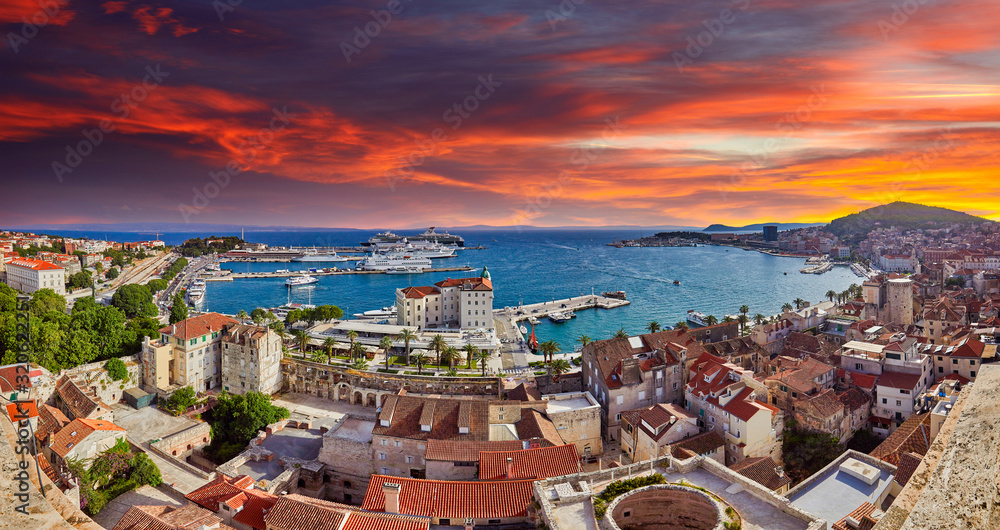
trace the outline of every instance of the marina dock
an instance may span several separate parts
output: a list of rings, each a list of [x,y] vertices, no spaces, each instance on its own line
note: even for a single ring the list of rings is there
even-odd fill
[[[386,274],[386,271],[367,271],[342,269],[334,271],[332,270],[328,271],[318,270],[314,272],[305,270],[282,272],[265,272],[233,273],[229,274],[203,278],[206,281],[231,281],[237,278],[243,279],[248,278],[284,278],[298,276],[305,273],[311,276],[325,276],[340,275],[363,274]],[[471,267],[467,266],[457,266],[455,267],[445,267],[424,269],[423,273],[442,272],[465,271],[475,270]]]

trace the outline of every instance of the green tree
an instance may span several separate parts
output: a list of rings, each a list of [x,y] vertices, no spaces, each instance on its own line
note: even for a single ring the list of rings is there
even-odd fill
[[[161,279],[152,279],[147,282],[146,286],[151,293],[156,293],[165,290],[169,285],[168,281]]]
[[[705,323],[709,326],[712,326],[718,323],[718,318],[713,315],[709,314],[705,319]]]
[[[205,416],[211,427],[212,442],[206,451],[213,460],[219,463],[227,461],[244,449],[251,439],[268,425],[288,417],[289,413],[287,409],[273,405],[268,395],[253,390],[243,395],[234,395],[224,392],[219,395],[215,406]]]
[[[299,347],[299,351],[305,355],[305,348],[309,341],[309,334],[305,330],[299,329],[292,332],[293,336],[295,337]]]
[[[793,301],[796,310],[801,309],[801,308],[805,303],[805,301],[801,298],[797,298]]]
[[[353,363],[357,360],[362,360],[366,358],[366,351],[364,346],[360,343],[356,343],[351,346],[350,351],[350,355]]]
[[[250,317],[256,325],[260,325],[266,317],[267,311],[262,308],[256,308],[250,313]]]
[[[656,321],[652,321],[647,325],[647,329],[648,329],[650,333],[657,333],[661,328],[660,324]]]
[[[327,352],[327,362],[328,364],[332,363],[332,350],[336,347],[337,341],[332,337],[326,337],[323,342],[322,346]]]
[[[352,362],[354,359],[354,354],[355,350],[354,348],[355,342],[359,334],[353,329],[347,331],[346,335],[350,342],[350,346],[349,349]]]
[[[750,320],[746,314],[741,313],[737,316],[737,320],[740,326],[741,334],[745,334],[747,326]]]
[[[797,482],[803,480],[817,472],[840,455],[843,451],[837,438],[827,433],[802,430],[798,429],[795,420],[788,420],[783,431],[782,453],[787,473]]]
[[[753,316],[753,320],[755,324],[759,326],[760,325],[766,320],[765,316],[759,313],[758,313]]]
[[[111,301],[111,305],[121,310],[126,316],[130,318],[138,316],[156,316],[157,313],[149,314],[150,306],[156,311],[155,307],[152,303],[152,296],[149,290],[144,286],[136,284],[128,284],[118,288],[112,297]]]
[[[792,310],[793,306],[789,303],[787,303],[787,302],[783,304],[781,308],[783,312],[787,312]]]
[[[467,368],[472,369],[472,360],[478,355],[478,348],[474,345],[470,343],[466,343],[461,349],[466,353],[467,364]]]
[[[447,365],[450,369],[454,368],[456,361],[460,359],[460,355],[457,349],[451,346],[446,346],[442,351],[439,358],[441,363]]]
[[[553,340],[549,340],[539,344],[539,351],[541,351],[543,355],[543,360],[547,362],[551,361],[554,355],[560,351],[560,345]]]
[[[241,309],[238,313],[237,315],[237,319],[240,320],[241,323],[246,321],[248,317],[249,316],[245,310]]]
[[[676,330],[683,331],[687,331],[689,330],[689,326],[687,322],[685,321],[680,321],[676,323],[675,322],[674,329]]]
[[[127,368],[122,360],[116,357],[109,360],[105,363],[105,369],[108,373],[109,377],[114,381],[126,380],[128,377],[128,373]]]
[[[93,281],[88,270],[82,270],[81,271],[72,275],[67,279],[67,283],[70,288],[73,289],[87,288],[93,286]]]
[[[479,361],[483,377],[485,377],[486,373],[487,363],[491,357],[491,353],[488,349],[483,349],[478,352],[477,356]]]
[[[35,291],[32,295],[29,304],[31,314],[41,317],[50,311],[65,312],[67,306],[65,298],[61,295],[57,294],[53,289],[46,288]]]
[[[416,355],[414,359],[417,364],[418,368],[418,374],[422,376],[422,370],[423,366],[427,363],[428,359],[426,355],[421,352]]]
[[[392,339],[388,336],[383,336],[380,340],[379,346],[383,351],[385,359],[385,367],[388,371],[390,363],[390,351],[393,345]]]
[[[113,280],[117,278],[120,274],[119,269],[115,267],[110,267],[106,274],[106,278],[109,280]]]
[[[153,461],[145,454],[145,453],[137,452],[131,464],[130,476],[132,480],[141,485],[148,485],[156,487],[163,483],[161,472]]]
[[[826,296],[832,303],[834,300],[837,296],[837,292],[833,290],[829,290],[826,292]]]
[[[174,295],[171,308],[169,322],[172,324],[188,319],[188,308],[183,298],[182,294],[179,292]]]
[[[194,389],[190,386],[185,386],[174,391],[166,401],[166,409],[171,412],[176,416],[180,415],[188,408],[197,403],[197,397]]]
[[[399,334],[396,338],[397,341],[403,341],[405,346],[405,363],[408,367],[410,363],[410,341],[417,339],[416,334],[411,330],[407,328],[403,328]]]
[[[352,364],[352,368],[358,371],[364,371],[368,370],[369,364],[367,360],[363,358],[357,358]]]
[[[448,346],[443,336],[439,334],[435,334],[432,338],[429,344],[431,348],[435,351],[436,355],[436,364],[439,368],[441,365],[441,351]]]
[[[579,342],[580,343],[582,347],[586,347],[588,344],[592,342],[592,338],[587,335],[583,334],[585,335],[581,335],[577,338],[577,342]]]
[[[619,328],[612,336],[612,338],[627,338],[629,337],[628,333],[623,329],[625,328]]]
[[[549,372],[553,379],[553,381],[557,381],[561,374],[565,373],[571,370],[571,366],[569,362],[565,359],[561,359],[553,360],[548,366]]]

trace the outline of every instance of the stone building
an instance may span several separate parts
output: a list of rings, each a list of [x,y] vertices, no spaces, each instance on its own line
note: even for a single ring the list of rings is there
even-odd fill
[[[342,417],[323,434],[322,445],[317,459],[325,465],[323,482],[325,490],[322,494],[324,498],[348,504],[360,503],[366,492],[370,476],[375,473],[376,463],[372,458],[373,436],[372,432],[376,424],[375,416],[361,416],[354,414],[349,414]]]
[[[824,390],[833,388],[836,380],[836,367],[821,362],[810,357],[802,359],[795,359],[784,357],[778,357],[770,366],[778,370],[764,379],[764,383],[767,387],[771,398],[770,403],[785,411],[791,411],[796,400],[813,396]]]
[[[113,421],[113,410],[96,395],[96,390],[88,387],[83,390],[69,375],[65,375],[57,382],[55,397],[55,404],[69,419],[85,419]]]
[[[144,384],[148,392],[169,391],[177,387],[192,386],[196,392],[209,390],[220,386],[222,382],[222,335],[225,328],[230,325],[239,324],[236,320],[218,313],[203,314],[160,329],[161,336],[158,340],[144,339],[142,353]]]
[[[66,271],[60,266],[40,260],[25,258],[17,258],[10,261],[6,266],[6,283],[12,288],[26,294],[30,294],[41,289],[50,289],[61,295],[65,295]]]
[[[894,278],[887,281],[887,292],[888,300],[886,305],[887,313],[886,321],[892,324],[909,325],[914,323],[913,312],[913,281],[907,278]]]
[[[658,404],[622,413],[621,452],[633,462],[649,460],[663,455],[665,446],[699,434],[700,430],[697,423],[697,418],[684,408],[674,404]]]
[[[493,288],[489,272],[484,268],[481,277],[449,279],[436,283],[432,286],[419,286],[396,289],[397,324],[416,330],[425,330],[438,328],[453,329],[493,329]]]
[[[950,328],[961,327],[968,324],[967,309],[964,305],[957,304],[946,298],[930,300],[925,303],[922,311],[924,336],[935,344],[942,344],[942,338]]]
[[[529,443],[520,440],[474,441],[431,440],[427,441],[427,447],[425,456],[427,478],[431,480],[474,480],[478,479],[479,457],[480,452],[513,451],[529,448]]]
[[[696,341],[684,330],[672,330],[630,337],[596,341],[585,346],[582,351],[582,370],[584,387],[600,403],[602,410],[602,432],[606,442],[618,441],[620,436],[621,413],[658,403],[677,403],[683,396],[685,364],[692,351],[701,352],[701,344]]]
[[[571,392],[566,393],[543,395],[542,400],[546,405],[544,413],[555,427],[564,443],[575,445],[579,454],[585,457],[594,456],[603,454],[603,446],[601,434],[601,407],[589,392]]]
[[[269,328],[253,325],[233,324],[225,327],[221,342],[222,348],[222,385],[225,390],[239,395],[249,391],[257,391],[272,395],[281,389],[280,370],[282,355],[281,337]]]

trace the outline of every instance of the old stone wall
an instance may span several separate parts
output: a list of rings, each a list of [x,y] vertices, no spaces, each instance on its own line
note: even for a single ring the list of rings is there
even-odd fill
[[[324,436],[318,459],[322,463],[326,465],[322,479],[325,486],[324,497],[330,500],[347,504],[360,504],[363,500],[372,474],[376,473],[376,465],[372,458],[372,445],[369,441],[355,440],[348,436],[341,436],[338,430],[347,420],[375,422],[375,417],[349,414],[339,418]]]
[[[535,377],[536,386],[540,393],[545,394],[551,394],[571,392],[578,392],[583,390],[583,383],[582,372],[573,372],[575,373],[564,374],[560,375],[558,379],[554,381],[552,377],[547,374]]]
[[[211,440],[210,433],[211,429],[209,423],[200,423],[196,425],[150,444],[150,446],[178,460],[184,460],[193,453],[194,450],[199,449],[209,444]]]

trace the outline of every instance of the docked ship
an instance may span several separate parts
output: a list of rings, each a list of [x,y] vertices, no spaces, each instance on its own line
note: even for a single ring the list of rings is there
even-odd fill
[[[292,303],[288,303],[285,305],[274,308],[269,308],[268,311],[283,321],[290,311],[297,310],[314,309],[316,306],[312,304]]]
[[[290,277],[285,282],[286,286],[291,287],[303,286],[318,283],[318,279],[304,272],[302,275]]]
[[[398,310],[396,306],[387,306],[377,310],[371,310],[360,313],[355,313],[353,316],[360,319],[373,319],[396,318]]]
[[[232,250],[220,256],[225,260],[248,261],[290,261],[303,255],[303,253],[298,251],[282,248],[275,248],[263,250]]]
[[[458,247],[449,245],[444,245],[437,243],[421,242],[413,243],[405,239],[400,243],[381,243],[372,245],[374,252],[382,254],[391,255],[401,254],[413,257],[433,259],[454,257]]]
[[[373,254],[356,263],[356,268],[360,270],[371,271],[387,271],[391,269],[411,267],[417,267],[421,269],[431,268],[432,264],[429,258],[417,258],[406,255],[385,255]]]
[[[337,255],[336,252],[323,252],[317,251],[315,248],[303,250],[302,255],[298,257],[292,258],[292,262],[344,262],[349,261],[350,258]]]
[[[431,227],[421,234],[409,236],[401,236],[390,231],[379,233],[372,237],[367,241],[360,243],[364,246],[369,246],[381,243],[397,243],[401,242],[405,239],[412,242],[417,241],[425,241],[437,243],[444,245],[453,245],[459,247],[464,247],[464,240],[461,236],[450,234],[446,232],[441,233],[435,232],[435,227]]]
[[[196,306],[204,301],[206,290],[206,283],[201,280],[195,280],[186,292],[188,303]]]
[[[608,298],[616,299],[621,300],[626,300],[626,292],[621,290],[615,291],[609,291],[601,293],[601,296]]]
[[[549,320],[556,323],[567,322],[572,316],[564,312],[553,312],[548,315]]]
[[[689,310],[687,313],[687,322],[691,325],[695,327],[705,327],[708,325],[705,320],[707,316],[700,312],[693,310]]]
[[[407,266],[405,267],[394,267],[390,268],[385,271],[386,274],[419,274],[424,272],[424,268],[417,266]]]

